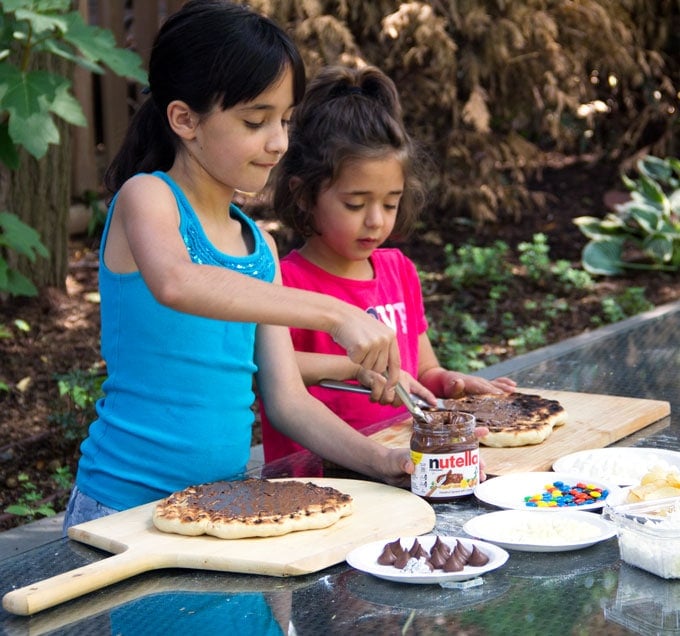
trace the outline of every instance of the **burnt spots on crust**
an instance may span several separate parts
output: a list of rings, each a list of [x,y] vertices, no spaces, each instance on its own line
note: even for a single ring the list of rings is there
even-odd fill
[[[327,527],[352,512],[352,497],[333,488],[295,480],[272,481],[263,479],[247,479],[240,481],[224,481],[190,487],[182,491],[178,491],[156,505],[153,515],[153,524],[161,531],[190,535],[210,534],[224,539],[241,538],[252,536],[275,536],[295,531]]]

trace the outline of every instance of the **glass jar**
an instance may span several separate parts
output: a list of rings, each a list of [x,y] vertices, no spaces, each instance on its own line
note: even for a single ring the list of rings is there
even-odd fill
[[[415,466],[415,471],[411,477],[411,491],[432,503],[452,501],[462,496],[470,495],[479,481],[480,472],[479,453],[479,443],[475,433],[476,420],[473,414],[456,411],[427,411],[430,423],[414,420],[412,436],[410,442],[411,458]]]

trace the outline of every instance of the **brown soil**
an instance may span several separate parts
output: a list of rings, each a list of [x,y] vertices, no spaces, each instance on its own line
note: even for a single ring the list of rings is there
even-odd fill
[[[60,398],[55,376],[96,367],[104,371],[99,352],[99,315],[95,295],[97,288],[97,246],[95,240],[77,239],[70,245],[70,269],[65,292],[47,290],[35,299],[12,299],[0,303],[0,388],[4,382],[9,390],[0,390],[0,530],[10,528],[26,520],[3,512],[7,506],[25,499],[32,483],[35,499],[51,504],[57,511],[63,509],[68,488],[60,485],[53,477],[57,469],[67,467],[75,474],[79,441],[69,438],[62,424],[53,415],[64,410],[64,400]],[[583,214],[602,215],[604,193],[620,184],[616,171],[582,165],[545,170],[542,181],[534,183],[532,188],[546,192],[547,204],[544,209],[525,213],[520,220],[476,229],[458,229],[455,236],[431,236],[432,242],[420,237],[403,247],[422,269],[439,272],[443,264],[441,245],[448,243],[460,245],[467,241],[486,245],[500,238],[513,248],[521,241],[529,241],[537,231],[548,235],[551,260],[567,259],[577,266],[585,240],[570,219]],[[551,327],[549,344],[593,328],[591,318],[594,304],[602,297],[631,286],[645,287],[647,300],[659,305],[680,299],[680,287],[676,276],[642,272],[633,277],[601,280],[585,299],[581,294],[572,304],[568,318]],[[510,311],[516,316],[523,315],[525,299],[548,290],[521,290],[498,311]],[[500,354],[505,359],[517,353],[507,345]],[[436,302],[426,298],[429,310],[437,312]],[[15,321],[25,321],[28,330],[21,330]],[[255,430],[254,443],[260,442],[259,430]],[[29,481],[22,481],[22,473]]]

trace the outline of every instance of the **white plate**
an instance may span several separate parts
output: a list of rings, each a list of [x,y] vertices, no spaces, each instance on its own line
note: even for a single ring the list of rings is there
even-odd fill
[[[348,564],[359,570],[388,581],[416,584],[431,584],[448,582],[463,581],[477,577],[502,566],[507,560],[509,556],[505,550],[495,545],[474,539],[444,536],[440,536],[440,540],[444,542],[453,549],[459,539],[468,548],[474,544],[485,554],[490,557],[488,563],[483,566],[475,567],[466,565],[462,571],[449,573],[437,570],[427,573],[412,573],[390,566],[380,565],[377,560],[386,545],[395,539],[372,542],[356,548],[349,553],[346,558]],[[407,550],[411,547],[416,538],[425,550],[430,551],[436,539],[436,535],[426,535],[417,537],[400,537],[400,543]]]
[[[553,514],[547,515],[538,515],[528,510],[505,510],[484,514],[467,521],[463,528],[467,534],[508,549],[532,552],[555,552],[582,549],[608,539],[616,535],[616,527],[596,514],[584,514],[577,510],[561,509]]]
[[[586,482],[590,485],[609,491],[610,495],[617,493],[620,489],[616,486],[578,474],[557,472],[527,472],[516,473],[490,478],[475,487],[474,494],[480,500],[491,505],[506,509],[525,510],[535,512],[554,512],[565,509],[582,511],[598,509],[604,506],[605,500],[600,499],[592,503],[567,508],[553,507],[530,507],[525,504],[524,497],[542,493],[546,485],[559,481],[572,486],[580,482]]]
[[[584,474],[603,481],[621,486],[637,485],[646,472],[656,464],[665,463],[680,468],[680,452],[657,448],[629,447],[610,447],[606,448],[579,451],[565,456],[557,460],[553,465],[554,471]]]

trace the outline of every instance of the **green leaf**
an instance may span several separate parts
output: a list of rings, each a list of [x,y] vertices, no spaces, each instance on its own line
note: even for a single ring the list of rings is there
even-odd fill
[[[605,239],[618,232],[626,226],[620,218],[613,215],[607,215],[604,220],[596,217],[584,216],[573,219],[573,221],[587,238],[595,240]]]
[[[635,190],[637,186],[636,181],[628,177],[627,175],[623,174],[622,176],[621,174],[621,179],[624,184],[628,190],[632,192],[633,191]]]
[[[87,122],[79,102],[73,96],[69,91],[70,86],[70,82],[63,82],[61,86],[57,88],[54,100],[50,106],[50,111],[71,124],[81,126],[86,126]]]
[[[47,152],[49,144],[58,144],[60,140],[59,132],[48,112],[37,112],[25,118],[20,118],[15,115],[10,118],[9,125],[9,131],[13,141],[18,144],[23,145],[28,152],[37,159],[41,159]]]
[[[7,513],[19,516],[31,516],[32,512],[31,508],[25,505],[15,504],[5,507],[4,511]]]
[[[23,75],[19,69],[15,65],[5,62],[0,65],[0,108],[6,109],[5,101],[6,97],[9,93],[23,82]]]
[[[10,271],[8,263],[0,255],[0,290],[5,290],[8,288],[9,272]],[[2,240],[2,236],[0,233],[0,239]],[[0,241],[0,245],[2,244],[1,240]]]
[[[640,188],[640,192],[644,197],[658,206],[662,207],[664,203],[665,195],[660,185],[655,181],[645,175],[641,175],[638,184]]]
[[[43,12],[53,11],[60,12],[67,11],[70,7],[70,0],[3,0],[3,8],[5,12],[11,13],[21,9],[34,9]]]
[[[56,515],[54,508],[49,504],[42,504],[34,510],[34,514],[39,514],[45,517],[52,517]]]
[[[15,170],[20,166],[20,161],[16,146],[11,139],[9,135],[8,122],[2,122],[0,125],[0,159],[10,170]]]
[[[44,156],[50,143],[59,143],[59,133],[49,113],[49,105],[55,101],[57,92],[66,80],[58,76],[42,70],[25,73],[14,72],[10,69],[3,69],[0,64],[0,82],[7,81],[9,86],[0,104],[9,114],[9,135],[14,143],[22,145],[36,158]]]
[[[48,40],[43,43],[41,48],[44,52],[58,56],[80,66],[86,70],[98,74],[102,74],[106,71],[102,66],[90,60],[78,55],[76,51],[71,47],[60,41]]]
[[[65,16],[68,26],[64,39],[78,49],[85,58],[91,61],[102,62],[118,75],[136,80],[141,83],[146,84],[147,80],[146,72],[141,68],[141,57],[135,52],[117,47],[112,33],[107,30],[85,24],[82,18],[78,12],[72,12]]]
[[[677,189],[670,194],[669,199],[669,206],[672,212],[676,214],[680,215],[680,189]]]
[[[666,160],[649,155],[647,155],[638,161],[637,166],[640,173],[650,179],[652,179],[658,182],[667,183],[672,175],[672,169],[670,163]]]
[[[22,296],[33,297],[37,295],[38,291],[34,284],[25,276],[16,270],[9,269],[7,272],[6,282],[6,286],[4,289],[0,287],[4,291],[14,296]]]
[[[631,220],[635,221],[645,233],[655,233],[659,228],[663,219],[658,210],[657,210],[648,206],[638,204],[630,206],[629,211]]]
[[[592,241],[586,245],[582,253],[582,262],[584,267],[590,274],[611,275],[619,275],[624,272],[622,258],[623,239],[613,238],[607,240],[597,241]]]
[[[14,111],[20,116],[29,115],[38,110],[47,110],[48,105],[54,100],[58,89],[69,80],[45,70],[36,70],[23,73],[13,74],[12,77],[15,81],[11,83],[2,101],[2,105],[9,111]]]
[[[21,319],[17,319],[14,321],[14,325],[21,331],[26,332],[24,333],[30,332],[31,328],[30,326],[25,320]]]
[[[14,214],[7,212],[0,212],[0,243],[5,245],[29,258],[33,263],[38,255],[44,257],[49,257],[49,252],[40,240],[40,236],[38,232],[29,226],[25,224]]]
[[[40,13],[27,9],[18,8],[14,11],[15,19],[19,21],[27,22],[30,26],[33,36],[38,40],[50,34],[54,37],[58,37],[66,31],[67,27],[67,23],[62,15],[55,13],[46,13],[48,7],[39,7]],[[50,11],[55,10],[50,7]]]
[[[663,235],[655,235],[646,238],[643,242],[642,246],[646,254],[650,256],[654,262],[661,264],[670,262],[673,255],[673,242]]]

